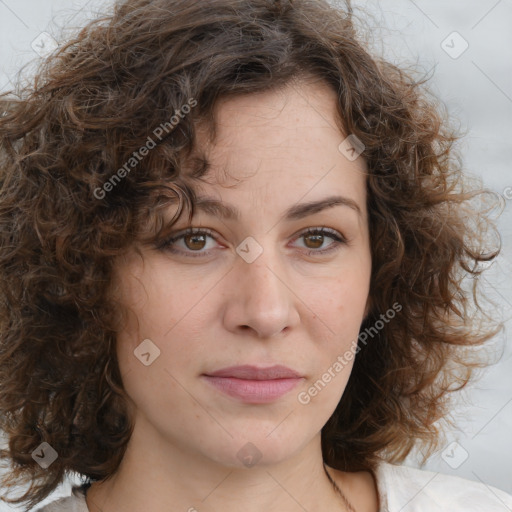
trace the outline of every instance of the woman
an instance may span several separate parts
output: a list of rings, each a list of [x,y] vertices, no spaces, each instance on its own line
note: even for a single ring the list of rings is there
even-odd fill
[[[1,229],[1,426],[9,441],[1,456],[15,463],[4,486],[30,482],[33,486],[19,500],[34,508],[72,471],[86,478],[83,485],[40,511],[195,510],[330,510],[366,512],[409,510],[497,510],[512,503],[507,493],[480,484],[397,466],[418,442],[431,454],[439,442],[438,420],[446,416],[450,391],[463,386],[478,363],[467,348],[483,344],[498,331],[469,320],[466,312],[478,305],[462,277],[480,274],[477,264],[497,255],[486,251],[488,228],[485,213],[468,207],[480,191],[467,190],[451,149],[455,138],[419,84],[397,68],[371,56],[357,39],[349,8],[343,14],[322,1],[214,0],[128,0],[117,5],[114,14],[94,21],[46,62],[33,88],[5,107],[0,126],[2,146]]]

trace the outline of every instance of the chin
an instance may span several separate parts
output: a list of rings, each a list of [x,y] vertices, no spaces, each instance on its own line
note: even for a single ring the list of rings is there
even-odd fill
[[[245,468],[249,469],[258,466],[271,466],[285,461],[291,458],[303,448],[307,441],[303,439],[299,439],[298,436],[288,435],[288,432],[283,431],[282,435],[274,437],[272,433],[270,438],[266,432],[255,433],[252,435],[248,432],[243,436],[238,436],[225,441],[221,446],[217,445],[215,450],[210,451],[208,455],[210,459],[217,463],[230,468]]]

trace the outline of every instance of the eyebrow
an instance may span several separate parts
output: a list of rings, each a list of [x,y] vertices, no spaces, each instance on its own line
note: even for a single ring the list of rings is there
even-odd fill
[[[281,219],[287,221],[295,221],[336,206],[345,206],[351,208],[360,216],[362,216],[361,209],[355,201],[349,198],[342,196],[329,196],[329,197],[319,200],[295,205],[287,209]],[[219,216],[225,219],[233,220],[237,220],[241,217],[239,210],[233,206],[210,197],[198,197],[193,206],[198,210],[211,215]]]

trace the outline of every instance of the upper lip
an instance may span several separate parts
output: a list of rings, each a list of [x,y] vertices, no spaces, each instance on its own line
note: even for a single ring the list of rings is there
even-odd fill
[[[302,377],[299,373],[283,365],[276,365],[264,368],[260,368],[250,365],[242,365],[228,367],[206,374],[207,376],[222,377],[229,377],[250,380],[267,380],[289,378],[298,378]]]

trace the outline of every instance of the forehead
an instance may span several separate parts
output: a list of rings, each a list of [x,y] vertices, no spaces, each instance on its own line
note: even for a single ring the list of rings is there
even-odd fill
[[[200,125],[198,131],[198,146],[203,157],[208,163],[209,169],[200,188],[210,196],[212,186],[219,197],[242,201],[250,199],[268,202],[314,200],[327,195],[339,194],[348,195],[363,209],[365,201],[367,168],[363,157],[350,161],[339,148],[346,136],[341,130],[337,112],[337,98],[335,92],[323,82],[292,84],[279,90],[222,99],[215,109],[216,136],[213,140],[206,125]]]

